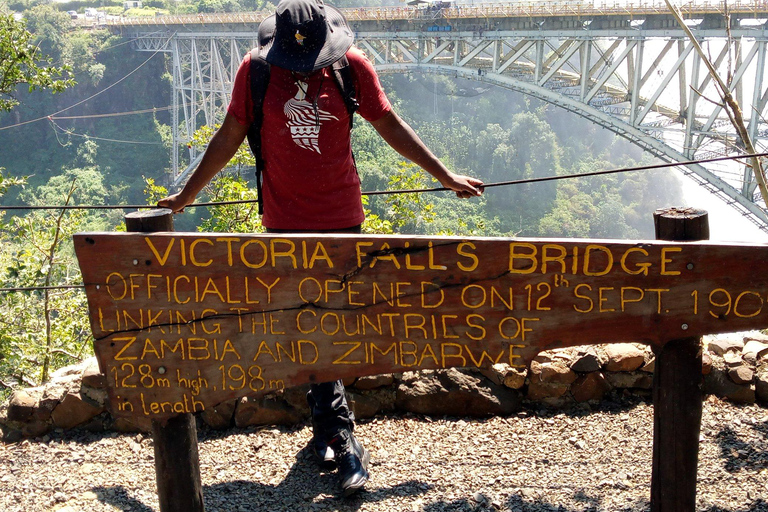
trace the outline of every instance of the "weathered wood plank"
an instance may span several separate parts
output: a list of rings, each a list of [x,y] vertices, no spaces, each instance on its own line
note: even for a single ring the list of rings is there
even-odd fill
[[[656,360],[655,364],[653,393],[654,413],[654,435],[651,492],[651,511],[656,512],[693,512],[696,507],[696,489],[699,441],[702,412],[702,349],[700,337],[686,337],[674,340],[654,349]],[[665,209],[654,212],[654,221],[657,239],[679,241],[696,241],[708,239],[709,235],[708,215],[705,211],[692,209]]]
[[[768,258],[768,247],[703,243],[443,238],[339,235],[291,236],[165,233],[152,235],[87,233],[74,238],[85,282],[100,365],[108,378],[115,413],[163,418],[175,412],[194,412],[232,398],[297,384],[354,376],[456,366],[487,366],[498,361],[523,366],[541,350],[567,346],[633,340],[661,347],[669,339],[768,326],[768,276],[751,271]]]

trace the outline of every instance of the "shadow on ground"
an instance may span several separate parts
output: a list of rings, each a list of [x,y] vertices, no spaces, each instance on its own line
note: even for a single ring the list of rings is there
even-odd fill
[[[755,439],[744,440],[731,428],[727,426],[719,430],[715,437],[720,448],[721,456],[724,460],[726,470],[733,473],[745,470],[759,470],[763,468],[768,468],[768,422],[762,422],[751,426],[755,433],[760,439],[756,441]]]

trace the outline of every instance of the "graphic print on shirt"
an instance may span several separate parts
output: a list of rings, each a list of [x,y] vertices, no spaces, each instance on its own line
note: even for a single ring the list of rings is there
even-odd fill
[[[298,89],[296,95],[285,103],[284,112],[287,118],[286,124],[289,128],[293,141],[300,147],[321,154],[319,146],[319,136],[322,121],[337,120],[339,119],[326,111],[317,109],[316,100],[314,104],[306,100],[307,83],[302,87],[302,82],[295,83]]]

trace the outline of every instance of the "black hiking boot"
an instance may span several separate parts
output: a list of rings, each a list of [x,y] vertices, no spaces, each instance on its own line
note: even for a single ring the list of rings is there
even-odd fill
[[[321,469],[325,471],[333,471],[336,467],[336,463],[334,450],[329,445],[324,431],[317,426],[313,420],[313,436],[310,442],[311,449]]]
[[[370,477],[367,468],[370,458],[369,452],[360,444],[349,430],[343,429],[338,432],[328,443],[330,447],[335,453],[335,459],[338,466],[340,487],[345,498],[362,489]]]

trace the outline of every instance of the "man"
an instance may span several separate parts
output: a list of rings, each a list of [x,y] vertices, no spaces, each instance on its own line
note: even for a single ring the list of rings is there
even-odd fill
[[[361,51],[352,47],[353,34],[342,14],[319,0],[281,0],[274,15],[263,22],[259,31],[260,44],[269,41],[259,54],[270,64],[269,81],[262,104],[261,157],[263,164],[263,224],[269,232],[358,233],[364,219],[359,180],[352,155],[350,137],[350,115],[331,69],[333,63],[346,56],[352,71],[359,114],[372,124],[385,141],[403,156],[413,161],[462,198],[482,195],[482,181],[452,173],[429,150],[410,127],[392,110],[372,65]],[[337,466],[342,493],[347,496],[363,488],[368,479],[367,465],[370,456],[353,435],[354,419],[346,400],[343,382],[337,381],[311,385],[308,400],[312,411],[313,433],[312,447],[323,467]],[[215,133],[198,167],[180,192],[159,201],[158,205],[180,213],[229,161],[244,140],[255,117],[250,82],[250,57],[248,53],[238,70],[227,114],[222,125]]]

